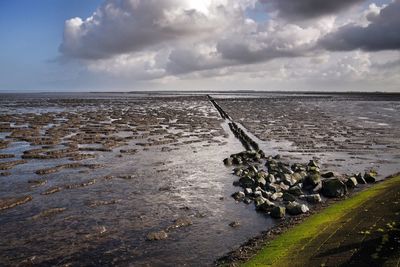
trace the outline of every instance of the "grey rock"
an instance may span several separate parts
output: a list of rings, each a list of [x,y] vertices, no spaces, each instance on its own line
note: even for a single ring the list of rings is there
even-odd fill
[[[367,183],[361,173],[359,173],[355,175],[356,179],[358,184],[367,184]]]
[[[320,175],[324,178],[330,178],[340,176],[339,174],[331,171],[327,172],[326,172]]]
[[[246,195],[249,195],[253,194],[253,190],[250,188],[246,188],[245,187],[244,192]]]
[[[350,177],[346,182],[346,186],[349,188],[354,188],[356,187],[358,183],[356,178],[354,177]]]
[[[266,212],[270,212],[272,208],[276,206],[275,204],[267,199],[263,199],[265,200],[259,203],[261,204],[257,205],[256,206],[257,210]]]
[[[226,166],[231,166],[232,164],[232,158],[225,158],[223,161]]]
[[[294,187],[289,188],[288,193],[289,193],[295,196],[299,196],[304,194],[302,190],[299,185],[295,185],[297,186],[292,186]]]
[[[285,217],[286,209],[285,207],[284,207],[277,206],[272,208],[270,213],[271,217],[278,219],[284,218]]]
[[[291,202],[296,200],[296,197],[293,195],[289,193],[285,192],[283,195],[283,200],[286,201],[291,201]]]
[[[259,177],[257,181],[259,186],[266,187],[264,186],[268,183],[267,182],[264,177],[261,177],[260,179]]]
[[[310,195],[304,195],[300,196],[300,199],[303,199],[310,203],[314,203],[313,204],[322,202],[321,196],[318,194],[312,194]]]
[[[275,193],[270,196],[270,199],[274,201],[278,199],[283,197],[283,193],[279,192],[280,193]]]
[[[369,183],[375,183],[376,181],[376,173],[374,172],[367,172],[363,175],[365,176],[363,177],[366,182]]]
[[[240,226],[240,223],[238,221],[234,221],[234,222],[229,223],[229,226],[233,228],[236,228]]]
[[[147,233],[146,239],[149,241],[153,241],[164,240],[168,238],[168,234],[163,230],[156,232],[152,232],[148,234]]]
[[[286,211],[291,215],[297,215],[301,214],[306,213],[310,210],[309,209],[305,204],[301,204],[297,202],[293,201],[295,202],[289,202],[289,203],[286,207]]]
[[[232,194],[232,197],[237,201],[243,200],[245,197],[245,193],[241,191],[237,192],[236,192]]]
[[[319,184],[321,183],[321,175],[318,173],[311,173],[305,178],[304,185],[309,185],[313,188]]]
[[[322,188],[322,194],[326,197],[340,197],[344,196],[347,192],[347,188],[345,184],[340,180],[337,178],[332,178],[324,180],[323,179]]]
[[[241,178],[240,177],[239,181],[242,187],[249,188],[249,187],[253,187],[255,185],[255,181],[251,178],[248,176],[246,176]]]
[[[253,200],[251,198],[247,197],[245,197],[243,201],[245,204],[251,204]]]

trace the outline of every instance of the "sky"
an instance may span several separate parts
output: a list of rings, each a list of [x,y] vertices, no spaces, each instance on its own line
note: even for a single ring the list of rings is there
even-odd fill
[[[29,91],[54,92],[172,90],[231,90],[310,91],[389,91],[400,92],[400,0],[169,0],[0,0],[0,91],[23,92]]]

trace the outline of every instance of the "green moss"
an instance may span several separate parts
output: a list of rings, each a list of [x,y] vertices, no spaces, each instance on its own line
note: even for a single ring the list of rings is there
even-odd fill
[[[348,199],[332,205],[317,214],[311,216],[298,225],[279,236],[268,244],[255,256],[247,262],[242,265],[246,267],[261,266],[291,266],[290,257],[291,251],[295,251],[301,249],[311,240],[316,237],[321,230],[334,223],[339,223],[341,218],[356,208],[360,206],[367,200],[377,195],[383,190],[400,182],[400,176],[389,179],[372,187],[358,193]]]

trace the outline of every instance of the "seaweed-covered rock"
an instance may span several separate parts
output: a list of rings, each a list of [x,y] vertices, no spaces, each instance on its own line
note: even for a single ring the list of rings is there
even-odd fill
[[[322,186],[322,194],[326,197],[340,197],[344,196],[347,192],[347,188],[346,186],[340,179],[336,178],[331,178],[323,181]]]

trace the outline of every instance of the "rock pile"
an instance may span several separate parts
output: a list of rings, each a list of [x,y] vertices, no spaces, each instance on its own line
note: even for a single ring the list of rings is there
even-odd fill
[[[239,178],[233,185],[242,187],[242,190],[231,194],[236,201],[248,204],[254,202],[257,211],[268,213],[274,218],[283,218],[287,213],[291,215],[298,215],[309,211],[308,204],[316,204],[322,202],[321,196],[328,198],[335,198],[342,197],[347,194],[349,189],[354,189],[358,184],[375,183],[377,174],[375,171],[366,172],[363,176],[361,173],[353,175],[343,175],[333,172],[321,172],[318,162],[314,160],[310,160],[308,164],[301,164],[297,163],[291,164],[282,159],[280,155],[266,157],[263,151],[259,150],[247,150],[230,156],[223,161],[226,166],[235,166],[232,173]]]

